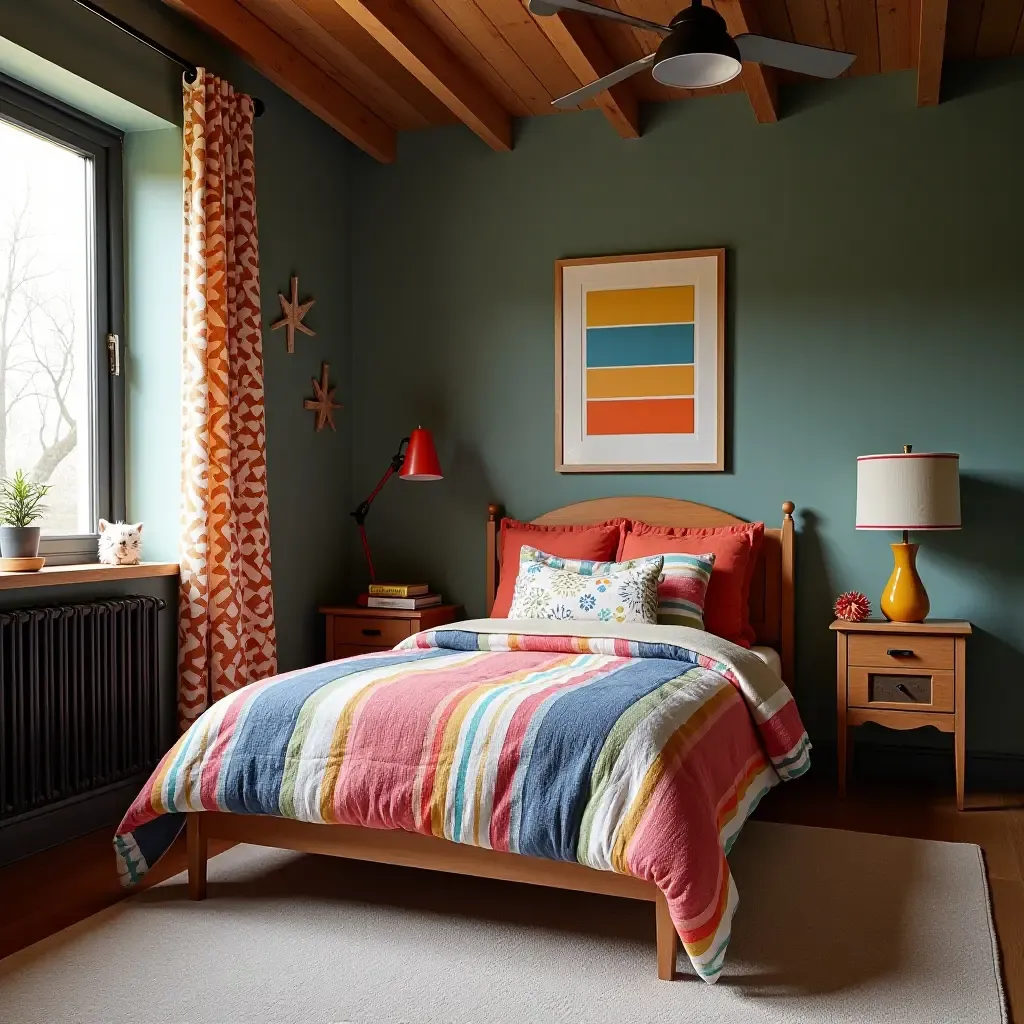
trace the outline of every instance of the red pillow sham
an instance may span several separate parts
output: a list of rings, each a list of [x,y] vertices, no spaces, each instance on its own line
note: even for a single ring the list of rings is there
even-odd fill
[[[628,527],[628,519],[616,519],[593,525],[569,526],[552,526],[526,523],[506,518],[501,521],[499,543],[500,575],[496,596],[490,615],[497,618],[508,617],[519,567],[520,550],[524,544],[538,548],[547,553],[565,558],[613,561]]]
[[[715,564],[707,590],[704,613],[705,630],[744,647],[750,647],[756,637],[749,617],[749,600],[752,579],[764,537],[764,523],[747,523],[715,528],[680,528],[656,526],[634,520],[616,558],[622,560],[666,553],[702,554],[708,552],[715,554]]]

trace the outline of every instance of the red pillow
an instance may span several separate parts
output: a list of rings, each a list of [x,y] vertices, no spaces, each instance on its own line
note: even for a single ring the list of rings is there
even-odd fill
[[[629,524],[627,519],[616,519],[593,525],[566,526],[542,525],[521,522],[507,518],[502,520],[499,542],[500,574],[496,597],[490,613],[492,617],[508,617],[519,567],[520,550],[524,544],[564,558],[613,561]]]
[[[750,621],[749,606],[751,583],[764,535],[764,523],[747,523],[715,528],[679,528],[655,526],[634,520],[617,557],[621,560],[665,553],[701,554],[709,551],[715,554],[715,562],[707,592],[704,613],[705,630],[744,647],[750,647],[756,637]]]

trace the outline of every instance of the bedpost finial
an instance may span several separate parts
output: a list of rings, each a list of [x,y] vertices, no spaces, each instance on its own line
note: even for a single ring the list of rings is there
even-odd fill
[[[789,501],[785,501],[782,505],[782,510],[786,519],[791,519],[795,510],[795,506],[793,502]]]
[[[496,521],[502,517],[503,511],[502,505],[495,503],[488,504],[488,517],[489,521]]]

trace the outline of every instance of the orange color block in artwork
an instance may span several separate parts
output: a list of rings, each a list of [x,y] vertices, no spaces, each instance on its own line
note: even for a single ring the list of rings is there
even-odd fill
[[[694,398],[674,398],[666,399],[587,401],[586,435],[678,434],[694,434]]]
[[[586,293],[586,327],[598,327],[651,324],[694,323],[695,288],[692,284],[681,286],[652,287],[590,291]]]
[[[586,369],[587,398],[592,399],[680,397],[694,395],[694,364],[680,365],[666,365],[632,366]]]

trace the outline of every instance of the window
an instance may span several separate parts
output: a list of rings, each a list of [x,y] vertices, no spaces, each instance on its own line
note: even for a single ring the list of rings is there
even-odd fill
[[[98,517],[113,519],[124,517],[124,387],[120,341],[123,330],[121,133],[0,76],[0,476],[10,476],[20,468],[33,480],[49,484],[41,552],[52,562],[95,561]]]

